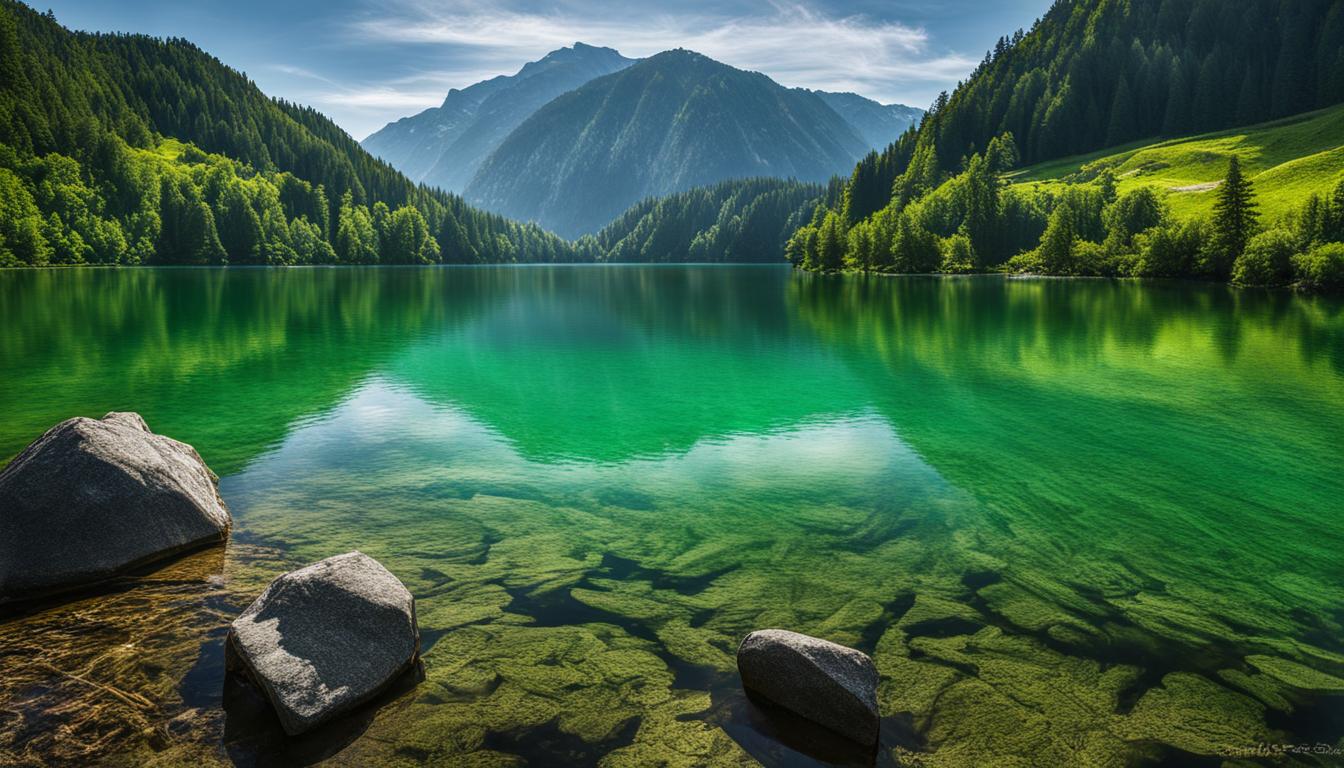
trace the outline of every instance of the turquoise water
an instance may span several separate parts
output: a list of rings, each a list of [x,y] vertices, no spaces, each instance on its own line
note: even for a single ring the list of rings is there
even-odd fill
[[[1344,747],[1344,306],[1338,301],[1197,284],[1046,280],[818,277],[772,267],[508,267],[502,268],[45,271],[0,273],[0,456],[10,456],[60,418],[137,409],[156,431],[193,443],[216,471],[236,522],[231,544],[84,598],[0,623],[0,647],[14,673],[1,686],[0,753],[42,761],[309,763],[794,765],[872,761],[743,698],[732,665],[735,645],[750,629],[779,625],[869,651],[881,670],[882,765],[1106,765],[1250,762],[1329,764]],[[225,684],[220,651],[225,624],[278,572],[355,547],[381,560],[413,590],[423,637],[423,680],[408,680],[372,709],[305,739],[286,740],[247,690]],[[1309,754],[1273,756],[1302,743]]]

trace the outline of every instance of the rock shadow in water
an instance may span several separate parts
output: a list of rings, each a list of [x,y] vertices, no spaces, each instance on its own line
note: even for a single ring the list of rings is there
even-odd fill
[[[381,709],[397,701],[410,692],[425,678],[423,663],[417,659],[416,663],[375,698],[360,705],[350,712],[301,735],[289,736],[284,731],[278,716],[263,693],[241,675],[230,674],[224,679],[223,706],[225,714],[223,746],[234,765],[256,768],[277,768],[312,765],[335,756],[359,739],[370,726]]]
[[[922,744],[908,717],[882,718],[879,742],[875,747],[866,747],[778,706],[754,693],[739,687],[714,693],[712,706],[705,719],[722,729],[745,751],[766,768],[794,768],[830,766],[849,768],[897,768],[891,752],[897,747],[914,751],[922,750]]]
[[[632,717],[620,727],[613,737],[599,742],[590,743],[575,735],[564,733],[554,720],[538,726],[505,731],[494,731],[487,733],[484,742],[485,748],[523,758],[529,766],[563,765],[568,766],[597,766],[604,755],[633,743],[642,721],[641,717]]]

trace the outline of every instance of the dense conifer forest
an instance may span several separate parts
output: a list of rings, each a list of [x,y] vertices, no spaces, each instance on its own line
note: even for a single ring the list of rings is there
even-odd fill
[[[248,264],[563,261],[583,258],[570,244],[546,231],[473,209],[458,197],[416,185],[365,152],[335,124],[313,110],[266,97],[248,79],[187,42],[134,35],[73,33],[19,2],[0,0],[0,264]]]
[[[835,203],[820,207],[789,242],[789,259],[809,269],[909,272],[968,272],[994,269],[1076,275],[1191,276],[1263,286],[1296,282],[1316,288],[1339,284],[1344,267],[1337,243],[1344,238],[1344,185],[1320,187],[1289,215],[1270,220],[1257,214],[1255,196],[1232,156],[1224,179],[1209,184],[1220,200],[1215,217],[1174,216],[1152,188],[1118,194],[1116,174],[1102,167],[1075,175],[1060,189],[1039,189],[1011,184],[1013,170],[1020,166],[1163,135],[1178,136],[1296,114],[1344,100],[1344,4],[1322,0],[1252,0],[1243,4],[1210,0],[1059,0],[1031,31],[1001,39],[970,78],[949,95],[941,95],[920,124],[887,149],[861,160]]]
[[[916,161],[945,173],[958,171],[972,154],[985,152],[991,138],[1012,133],[1024,164],[1083,153],[1144,138],[1194,134],[1297,114],[1344,101],[1344,3],[1319,0],[1058,0],[1031,30],[1002,38],[967,79],[949,95],[940,96],[921,122],[885,151],[871,154],[856,168],[847,200],[846,217],[856,222],[889,202],[893,181]]]
[[[138,36],[72,33],[19,2],[0,1],[0,266],[99,264],[378,264],[636,261],[781,261],[784,243],[821,198],[820,186],[773,179],[734,181],[636,205],[595,236],[570,243],[542,229],[474,209],[457,196],[415,184],[368,153],[332,122],[314,110],[265,97],[248,79],[187,42]]]
[[[763,178],[724,182],[660,198],[651,198],[634,206],[593,237],[583,239],[579,244],[608,262],[780,263],[784,258],[784,246],[791,233],[806,222],[813,209],[825,199],[826,187],[814,184]],[[839,181],[831,186],[839,191]]]
[[[964,84],[939,98],[917,127],[828,186],[773,179],[737,180],[638,203],[595,235],[569,242],[538,227],[477,210],[455,195],[419,185],[372,156],[320,112],[266,97],[251,81],[188,42],[133,35],[73,33],[16,0],[0,0],[0,265],[119,264],[371,264],[561,262],[767,262],[786,259],[807,269],[906,272],[1009,271],[1076,275],[1189,276],[1254,285],[1338,286],[1344,279],[1344,175],[1317,145],[1311,169],[1296,169],[1291,211],[1263,212],[1252,175],[1228,152],[1225,173],[1196,190],[1218,200],[1212,212],[1173,211],[1165,189],[1135,187],[1134,179],[1162,162],[1120,172],[1118,161],[1095,161],[1047,185],[1019,183],[1020,168],[1078,153],[1297,115],[1344,100],[1344,4],[1327,0],[1127,0],[1059,0],[1031,30],[1003,38]],[[1318,127],[1333,138],[1339,120]]]

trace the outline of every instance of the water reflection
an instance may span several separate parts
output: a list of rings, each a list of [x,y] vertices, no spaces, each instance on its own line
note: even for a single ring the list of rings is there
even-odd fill
[[[822,278],[772,268],[145,270],[0,274],[1,455],[11,455],[50,423],[76,413],[135,408],[159,431],[193,442],[219,472],[239,526],[220,568],[163,595],[154,584],[0,624],[0,650],[38,642],[65,655],[0,691],[19,716],[0,721],[0,750],[69,760],[41,729],[79,707],[92,714],[78,741],[123,756],[242,762],[332,758],[351,763],[524,759],[613,764],[793,763],[835,756],[818,738],[795,743],[739,693],[731,654],[748,629],[782,625],[870,650],[882,671],[883,762],[926,760],[948,765],[1156,762],[1230,755],[1259,741],[1339,740],[1344,686],[1344,478],[1344,315],[1339,302],[1199,285],[1050,280]],[[425,681],[322,744],[299,752],[223,702],[220,629],[276,572],[357,546],[388,564],[415,593],[425,641]],[[154,737],[114,725],[132,715],[87,706],[93,688],[64,677],[71,671],[154,703],[142,718]],[[71,637],[72,616],[95,610],[106,631]]]

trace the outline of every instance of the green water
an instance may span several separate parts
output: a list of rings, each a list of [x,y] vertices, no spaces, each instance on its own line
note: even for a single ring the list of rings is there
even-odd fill
[[[770,267],[30,271],[0,274],[0,457],[9,457],[60,418],[137,409],[154,430],[193,443],[216,471],[236,522],[231,544],[89,597],[0,622],[0,759],[140,764],[193,762],[493,765],[801,765],[869,760],[743,698],[732,655],[746,631],[778,625],[868,650],[881,670],[882,765],[1337,764],[1344,741],[1344,303],[1205,285],[1043,280],[816,277]],[[355,547],[383,561],[416,595],[425,669],[370,709],[306,739],[285,740],[247,689],[225,684],[221,647],[225,624],[278,572]]]

